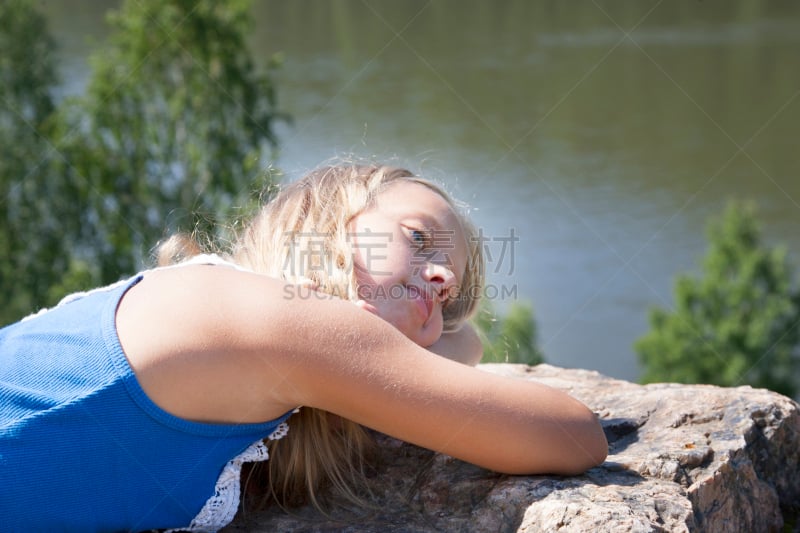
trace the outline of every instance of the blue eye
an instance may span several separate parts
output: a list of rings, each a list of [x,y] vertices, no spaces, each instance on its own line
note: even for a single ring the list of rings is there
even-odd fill
[[[429,236],[425,231],[416,229],[409,229],[409,238],[413,244],[419,247],[423,247],[429,244]]]

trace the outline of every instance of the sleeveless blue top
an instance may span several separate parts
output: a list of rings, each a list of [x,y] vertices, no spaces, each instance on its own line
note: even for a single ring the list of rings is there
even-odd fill
[[[243,457],[266,459],[266,450],[259,440],[286,431],[283,422],[291,413],[266,423],[233,425],[196,423],[173,416],[155,405],[142,390],[122,350],[115,328],[115,311],[124,293],[141,279],[141,275],[109,287],[87,293],[46,311],[0,330],[0,531],[133,531],[160,528],[184,528],[217,529],[232,519],[239,497],[239,469]],[[223,523],[214,523],[213,516],[225,506]]]

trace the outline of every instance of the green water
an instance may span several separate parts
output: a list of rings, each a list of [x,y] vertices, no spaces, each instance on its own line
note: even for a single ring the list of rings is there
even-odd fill
[[[677,273],[695,269],[705,246],[703,230],[707,216],[719,212],[728,198],[749,198],[759,203],[767,241],[788,244],[793,264],[800,266],[800,19],[800,3],[792,1],[564,2],[442,0],[426,1],[255,1],[253,47],[258,58],[281,51],[286,62],[277,77],[283,108],[294,116],[294,126],[282,128],[279,164],[292,177],[339,153],[390,158],[447,184],[456,195],[473,206],[473,216],[490,240],[490,283],[503,308],[502,291],[533,302],[540,328],[540,342],[550,363],[590,368],[631,380],[639,374],[630,344],[647,329],[646,310],[651,305],[670,306],[672,281]],[[79,93],[88,74],[85,54],[106,35],[101,15],[110,2],[64,0],[43,3],[62,48],[63,93]],[[503,250],[512,233],[519,241]]]

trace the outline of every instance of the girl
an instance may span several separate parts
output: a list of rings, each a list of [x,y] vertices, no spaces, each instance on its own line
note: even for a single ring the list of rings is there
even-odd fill
[[[483,257],[471,225],[442,190],[402,169],[377,166],[341,165],[319,169],[275,196],[243,231],[226,257],[199,255],[176,266],[147,271],[116,285],[67,298],[57,307],[0,330],[0,517],[5,531],[63,530],[96,531],[162,528],[218,529],[232,520],[239,502],[239,478],[242,462],[267,460],[269,489],[281,503],[296,503],[303,497],[315,503],[321,486],[356,502],[368,443],[364,426],[492,470],[512,474],[577,474],[603,461],[608,449],[594,413],[566,394],[539,384],[495,376],[470,367],[480,359],[480,342],[465,321],[474,310],[483,285]],[[193,256],[199,249],[185,238],[174,238],[161,247],[160,259]]]

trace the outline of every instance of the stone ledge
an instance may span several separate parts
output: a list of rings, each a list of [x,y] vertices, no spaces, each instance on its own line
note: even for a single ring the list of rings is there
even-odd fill
[[[610,378],[595,372],[544,366],[493,364],[479,366],[482,370],[523,379],[534,379],[571,393],[600,415],[610,446],[608,461],[578,477],[500,475],[384,436],[379,437],[381,464],[373,489],[379,500],[379,510],[357,519],[337,514],[327,519],[308,508],[297,509],[295,517],[274,509],[238,517],[225,531],[271,532],[275,531],[424,532],[455,531],[475,532],[600,531],[778,531],[783,528],[785,516],[795,520],[800,510],[800,406],[790,399],[770,391],[748,387],[726,388],[704,385],[654,384],[644,386]]]

